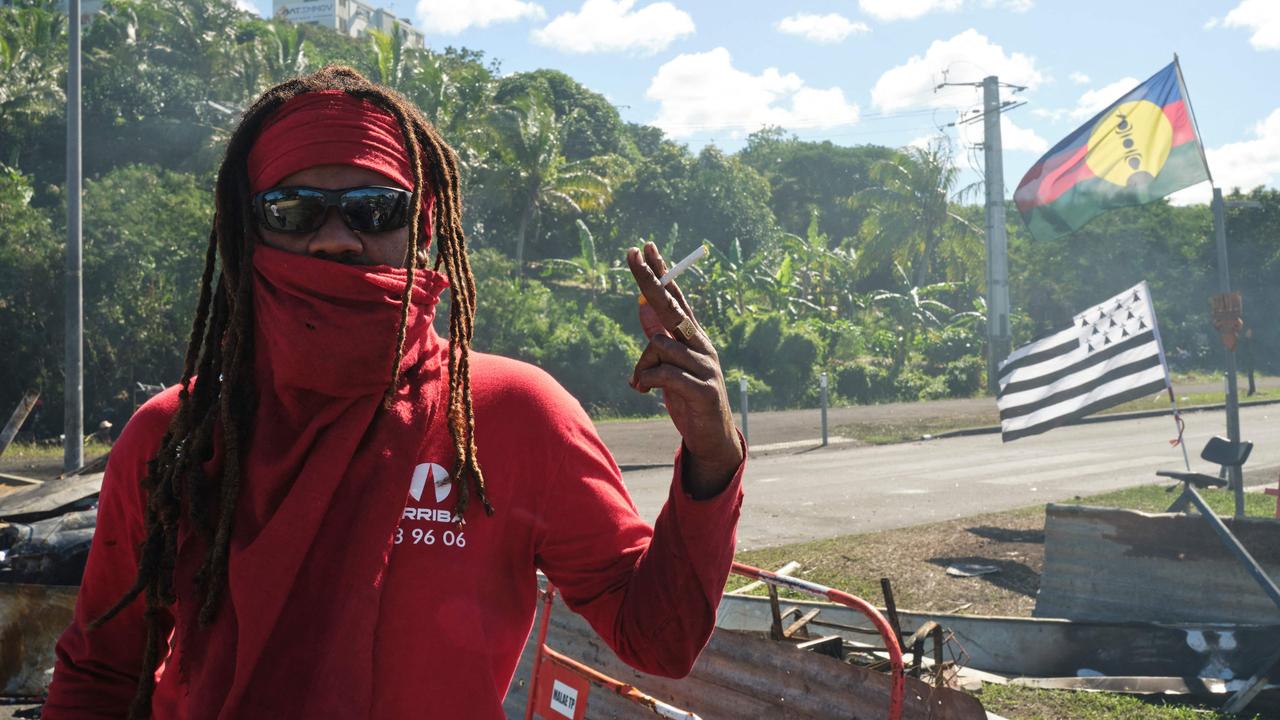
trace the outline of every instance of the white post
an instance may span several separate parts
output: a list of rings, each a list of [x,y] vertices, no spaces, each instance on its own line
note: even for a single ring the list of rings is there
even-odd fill
[[[828,445],[828,377],[826,372],[822,372],[820,376],[821,419],[822,443],[824,447]]]

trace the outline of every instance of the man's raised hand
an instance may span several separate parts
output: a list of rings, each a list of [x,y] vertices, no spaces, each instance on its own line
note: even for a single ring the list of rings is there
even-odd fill
[[[632,387],[643,393],[654,387],[662,389],[664,404],[685,444],[684,486],[696,498],[712,497],[725,487],[742,461],[744,450],[738,439],[717,354],[674,280],[663,287],[658,280],[668,267],[654,243],[646,243],[643,249],[631,248],[627,254],[628,264],[645,301],[639,307],[640,322],[650,341],[636,364],[631,380]]]

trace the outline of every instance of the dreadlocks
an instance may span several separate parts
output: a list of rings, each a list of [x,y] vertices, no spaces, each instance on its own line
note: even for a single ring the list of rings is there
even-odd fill
[[[413,179],[411,207],[421,208],[424,190],[434,195],[436,252],[434,264],[450,281],[448,422],[457,458],[454,475],[460,487],[454,513],[461,519],[467,509],[471,480],[487,513],[493,512],[476,457],[469,359],[477,296],[461,221],[458,165],[455,154],[414,106],[395,92],[373,84],[349,67],[329,67],[275,86],[256,101],[231,137],[216,182],[214,223],[210,234],[195,317],[184,363],[178,407],[142,485],[146,493],[145,538],[141,544],[137,578],[127,592],[90,627],[97,628],[144,594],[148,631],[138,688],[130,710],[130,719],[148,717],[155,682],[153,673],[167,639],[163,611],[175,602],[174,581],[179,520],[184,516],[208,547],[195,579],[201,600],[199,622],[206,627],[213,619],[226,585],[232,521],[241,485],[241,461],[250,438],[255,410],[252,258],[257,231],[249,210],[250,184],[246,167],[248,155],[266,119],[289,99],[305,93],[338,90],[372,103],[395,117],[406,145]],[[389,407],[396,390],[405,342],[414,273],[420,264],[421,212],[411,216],[409,245],[404,262],[407,272],[390,382],[383,396],[383,407]],[[213,457],[215,430],[219,426],[223,463],[214,476],[207,476],[202,466]]]

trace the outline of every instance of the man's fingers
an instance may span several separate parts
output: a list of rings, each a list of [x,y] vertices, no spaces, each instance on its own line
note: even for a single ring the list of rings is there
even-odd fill
[[[668,267],[655,243],[650,242],[645,245],[643,252],[646,261],[660,279],[662,275],[666,273]],[[687,317],[696,319],[677,282],[673,280],[663,287],[671,294]]]
[[[638,372],[634,386],[637,390],[644,392],[657,387],[672,396],[692,397],[698,395],[706,395],[707,404],[713,402],[718,393],[716,386],[713,381],[701,379],[673,364],[663,363],[654,367]]]
[[[675,337],[702,352],[710,351],[710,343],[697,325],[692,315],[667,288],[660,286],[658,272],[665,271],[665,265],[655,246],[649,243],[642,252],[633,248],[627,255],[628,264],[646,302],[653,309],[664,328]]]
[[[643,392],[650,388],[641,389],[636,383],[643,373],[648,370],[664,364],[672,365],[700,380],[711,380],[717,375],[715,365],[708,356],[699,354],[687,346],[668,337],[659,335],[654,337],[642,353],[636,364],[631,380],[632,385]]]

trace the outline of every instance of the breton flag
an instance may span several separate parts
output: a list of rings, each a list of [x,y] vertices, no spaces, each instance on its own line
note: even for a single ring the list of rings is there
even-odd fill
[[[1033,237],[1048,241],[1075,230],[1109,209],[1152,202],[1171,193],[1210,178],[1179,64],[1175,61],[1121,97],[1051,149],[1030,168],[1014,192],[1014,200]]]
[[[1015,350],[999,367],[997,403],[1000,412],[1002,439],[1006,442],[1045,431],[1109,407],[1171,388],[1167,367],[1148,287],[1145,281],[1075,316],[1071,327]]]

